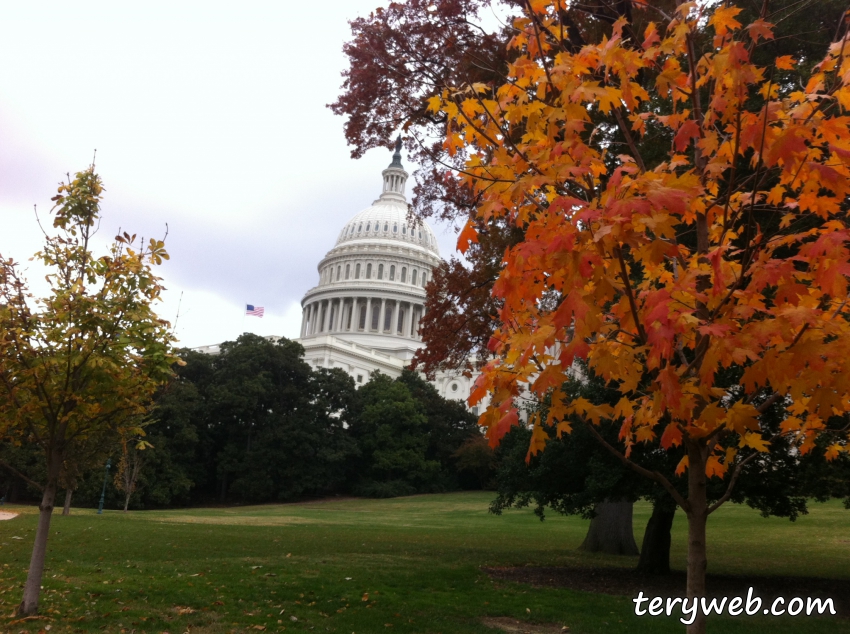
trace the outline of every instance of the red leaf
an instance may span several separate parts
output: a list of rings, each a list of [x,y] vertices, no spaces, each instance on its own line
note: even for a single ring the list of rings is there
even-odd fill
[[[666,449],[670,448],[672,446],[677,446],[681,444],[682,440],[682,433],[676,422],[671,422],[666,427],[661,438],[661,446]]]
[[[686,149],[689,143],[692,138],[698,138],[700,135],[700,128],[697,122],[692,119],[687,119],[680,127],[674,138],[674,144],[677,151],[681,152]]]
[[[807,148],[805,141],[797,135],[797,131],[794,127],[784,131],[778,136],[770,147],[766,149],[764,155],[765,163],[769,166],[774,166],[780,159],[786,165],[793,160],[795,153],[804,152]]]
[[[698,332],[703,335],[708,336],[722,337],[731,330],[731,326],[724,324],[707,324],[697,328]]]
[[[518,413],[516,409],[512,408],[496,423],[496,425],[490,428],[488,435],[489,435],[489,444],[491,448],[496,448],[499,444],[500,440],[506,435],[512,426],[518,424]]]

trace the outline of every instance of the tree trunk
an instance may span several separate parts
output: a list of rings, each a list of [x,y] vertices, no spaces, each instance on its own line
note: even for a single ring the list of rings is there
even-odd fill
[[[65,494],[65,498],[62,515],[66,516],[70,515],[72,495],[73,495],[73,489],[67,487]]]
[[[129,502],[130,500],[131,494],[126,494],[125,497],[125,502],[123,510],[124,513],[127,513],[128,509]]]
[[[41,583],[44,569],[49,530],[58,484],[59,468],[62,462],[54,456],[52,460],[53,465],[49,465],[47,482],[43,492],[36,534],[22,601],[17,610],[18,617],[32,616],[37,614]]]
[[[670,573],[671,530],[677,506],[657,501],[653,505],[653,511],[646,527],[641,549],[640,558],[637,568],[638,572],[649,575],[665,575]]]
[[[579,548],[590,552],[602,552],[607,554],[624,555],[638,555],[639,553],[633,534],[633,503],[626,501],[607,501],[596,504],[594,508],[595,516],[592,520],[586,538]]]
[[[690,511],[687,513],[688,523],[687,595],[689,602],[698,601],[706,595],[707,553],[706,548],[707,502],[705,467],[708,449],[692,439],[687,444],[689,460],[688,481]],[[698,609],[694,623],[687,626],[687,634],[706,634],[706,617]]]

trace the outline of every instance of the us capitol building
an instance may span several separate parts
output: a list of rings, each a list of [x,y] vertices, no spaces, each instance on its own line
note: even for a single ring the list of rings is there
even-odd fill
[[[305,360],[314,368],[340,368],[353,377],[357,385],[367,382],[370,373],[376,370],[395,378],[408,366],[415,352],[424,345],[419,335],[419,324],[425,309],[425,286],[441,260],[433,230],[423,221],[409,223],[405,187],[409,175],[401,165],[401,143],[398,139],[391,165],[382,172],[384,189],[371,206],[352,217],[341,230],[334,246],[318,264],[319,283],[307,292],[302,300],[302,325],[298,341],[305,349]],[[456,373],[437,374],[433,383],[442,397],[450,399],[467,399],[473,380]],[[219,346],[205,346],[196,350],[216,354]]]

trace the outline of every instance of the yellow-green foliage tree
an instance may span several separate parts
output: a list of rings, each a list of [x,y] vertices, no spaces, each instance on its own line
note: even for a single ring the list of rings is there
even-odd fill
[[[584,32],[571,19],[568,0],[531,0],[518,3],[507,77],[493,85],[457,83],[430,100],[430,110],[448,118],[445,148],[468,159],[459,177],[479,198],[476,214],[460,234],[460,249],[477,239],[477,227],[504,221],[522,231],[524,240],[507,250],[493,293],[503,302],[498,328],[488,347],[497,358],[485,368],[470,399],[474,403],[490,392],[492,401],[480,419],[494,444],[518,421],[517,403],[527,391],[552,403],[547,415],[534,417],[530,453],[541,450],[548,425],[569,434],[571,417],[583,420],[591,432],[604,419],[620,425],[620,447],[609,446],[630,468],[664,485],[688,518],[688,598],[705,596],[707,517],[729,498],[742,467],[768,449],[771,439],[761,415],[780,398],[789,412],[778,433],[791,437],[804,454],[823,436],[828,459],[846,450],[847,413],[850,409],[850,260],[847,198],[850,188],[850,42],[845,24],[821,60],[797,60],[787,55],[760,66],[753,61],[757,47],[774,37],[770,1],[761,2],[761,14],[742,24],[736,3],[619,1],[620,17],[604,28]],[[629,448],[640,442],[686,449],[679,471],[688,473],[688,495],[681,495],[666,477],[631,461]],[[578,357],[622,396],[615,407],[566,397],[563,388]],[[666,155],[649,160],[639,149],[646,133],[667,144]],[[726,479],[727,493],[711,505],[706,496],[707,478]],[[702,616],[689,625],[689,632],[704,632]],[[717,385],[720,375],[740,377],[731,385]],[[636,15],[646,27],[635,31]]]
[[[171,366],[177,359],[172,353],[173,338],[167,322],[158,318],[152,309],[164,287],[151,268],[168,258],[162,241],[151,239],[147,245],[135,245],[135,236],[117,235],[105,256],[94,257],[90,243],[99,223],[103,184],[92,167],[59,186],[52,212],[55,235],[45,234],[45,247],[33,257],[48,269],[49,294],[34,299],[15,261],[0,254],[0,435],[9,442],[35,442],[43,453],[45,475],[37,530],[19,615],[36,614],[50,525],[57,489],[65,471],[72,471],[77,458],[90,461],[92,449],[109,446],[131,433],[157,387],[172,376]]]

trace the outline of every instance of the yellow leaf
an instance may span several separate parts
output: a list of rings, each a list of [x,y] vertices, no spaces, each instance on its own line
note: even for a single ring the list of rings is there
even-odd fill
[[[742,435],[749,431],[757,430],[759,426],[758,421],[759,414],[757,409],[752,405],[739,402],[733,405],[728,411],[727,416],[727,427]]]
[[[827,461],[831,461],[838,457],[841,452],[846,452],[847,448],[842,446],[838,443],[834,443],[828,447],[825,453],[825,457]]]
[[[748,446],[760,452],[769,452],[769,442],[765,441],[759,433],[753,432],[748,432],[743,435],[739,444],[739,447],[743,447]]]
[[[613,413],[613,419],[627,418],[635,413],[631,402],[627,397],[623,396],[615,406]]]

